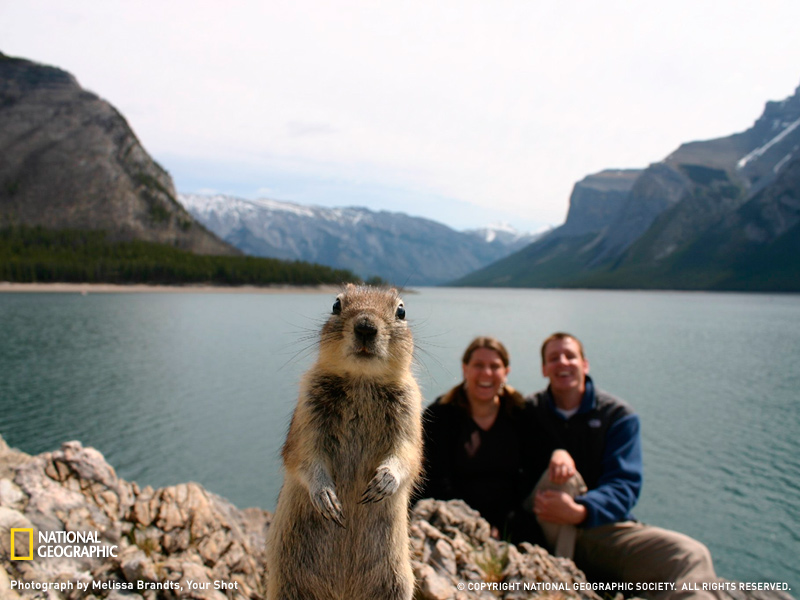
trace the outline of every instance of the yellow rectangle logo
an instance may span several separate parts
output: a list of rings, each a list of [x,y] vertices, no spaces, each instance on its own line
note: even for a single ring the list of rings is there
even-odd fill
[[[33,528],[10,528],[10,560],[33,560]],[[29,552],[28,556],[15,556],[15,539],[17,533],[28,533],[28,546]]]

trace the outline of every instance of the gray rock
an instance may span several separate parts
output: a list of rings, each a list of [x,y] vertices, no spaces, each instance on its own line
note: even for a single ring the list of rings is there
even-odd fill
[[[90,582],[89,593],[98,598],[138,595],[148,599],[170,595],[177,598],[258,598],[264,595],[263,575],[265,534],[271,517],[266,513],[253,508],[241,512],[228,502],[191,482],[158,490],[144,489],[120,479],[98,451],[70,441],[59,450],[23,460],[3,443],[0,447],[0,469],[14,477],[0,480],[4,502],[0,509],[0,561],[10,578],[32,582]],[[118,546],[116,558],[36,558],[32,561],[10,561],[8,528],[34,528],[36,545],[39,531],[96,531],[102,544]],[[146,587],[167,582],[181,586],[181,590],[153,590]],[[63,596],[71,598],[88,597],[87,592],[74,589]],[[213,588],[217,580],[231,586],[227,594]],[[35,597],[36,593],[24,591],[22,597]],[[189,590],[189,581],[196,583],[198,587]]]
[[[571,591],[559,592],[564,598],[581,598],[587,600],[599,600],[599,596],[589,592],[579,594],[571,590],[574,583],[586,581],[585,575],[569,560],[552,557],[542,548],[528,544],[517,547],[491,538],[489,524],[474,510],[459,500],[445,502],[427,499],[420,501],[412,511],[411,534],[412,556],[415,573],[419,581],[421,597],[430,600],[445,598],[477,599],[482,598],[528,598],[535,594],[522,588],[524,583],[537,582],[551,584],[564,584]],[[469,589],[470,584],[495,583],[508,589],[489,590]],[[449,597],[443,590],[446,581],[451,588]],[[464,584],[465,590],[458,590],[458,584]]]

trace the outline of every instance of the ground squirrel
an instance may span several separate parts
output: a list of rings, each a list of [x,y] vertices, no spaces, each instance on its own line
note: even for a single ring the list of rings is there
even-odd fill
[[[421,395],[411,372],[413,341],[405,317],[405,307],[396,290],[350,285],[334,301],[332,313],[321,330],[318,359],[301,381],[299,398],[282,453],[286,475],[267,540],[268,600],[376,600],[411,600],[415,582],[410,562],[408,530],[408,501],[421,469]]]

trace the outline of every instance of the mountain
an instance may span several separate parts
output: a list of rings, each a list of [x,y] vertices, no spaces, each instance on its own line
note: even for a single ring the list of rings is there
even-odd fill
[[[107,102],[81,88],[73,76],[59,69],[0,54],[0,228],[11,226],[39,226],[49,229],[104,230],[110,240],[158,242],[200,254],[236,255],[240,253],[199,225],[177,201],[173,183],[167,172],[151,159],[121,114]]]
[[[561,235],[577,236],[590,232],[596,232],[611,224],[614,218],[621,208],[641,172],[640,170],[607,170],[587,177],[575,184],[566,221],[561,230]]]
[[[729,211],[664,259],[657,261],[650,259],[655,239],[663,233],[658,229],[631,248],[632,257],[606,278],[609,283],[624,284],[634,278],[652,277],[671,288],[764,291],[800,291],[800,156],[784,164],[770,184],[760,189],[745,202]]]
[[[534,238],[528,234],[520,234],[505,225],[467,232],[458,232],[431,220],[385,211],[378,212],[359,207],[329,208],[302,205],[265,199],[248,200],[222,195],[211,196],[180,194],[178,199],[197,220],[221,238],[249,255],[308,261],[352,271],[365,279],[376,276],[398,285],[435,285],[466,274],[490,263],[524,246]]]
[[[527,287],[572,287],[737,290],[800,290],[800,256],[795,228],[798,217],[800,142],[800,86],[794,95],[780,102],[768,102],[762,115],[748,130],[727,137],[683,144],[662,161],[640,171],[606,171],[589,176],[574,186],[566,222],[518,252],[454,282],[458,285]]]

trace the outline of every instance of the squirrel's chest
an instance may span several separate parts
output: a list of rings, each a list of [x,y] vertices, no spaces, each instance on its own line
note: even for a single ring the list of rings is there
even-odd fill
[[[403,416],[404,395],[402,390],[394,386],[380,385],[372,383],[352,383],[343,378],[328,377],[316,379],[307,391],[307,405],[312,419],[320,429],[328,430],[341,439],[351,439],[356,442],[375,435],[386,435],[386,430],[396,428]]]
[[[361,387],[349,388],[343,387],[337,394],[315,399],[310,396],[313,418],[317,423],[321,449],[331,463],[331,467],[343,478],[361,478],[365,472],[370,473],[391,452],[402,429],[398,398],[379,388]]]

